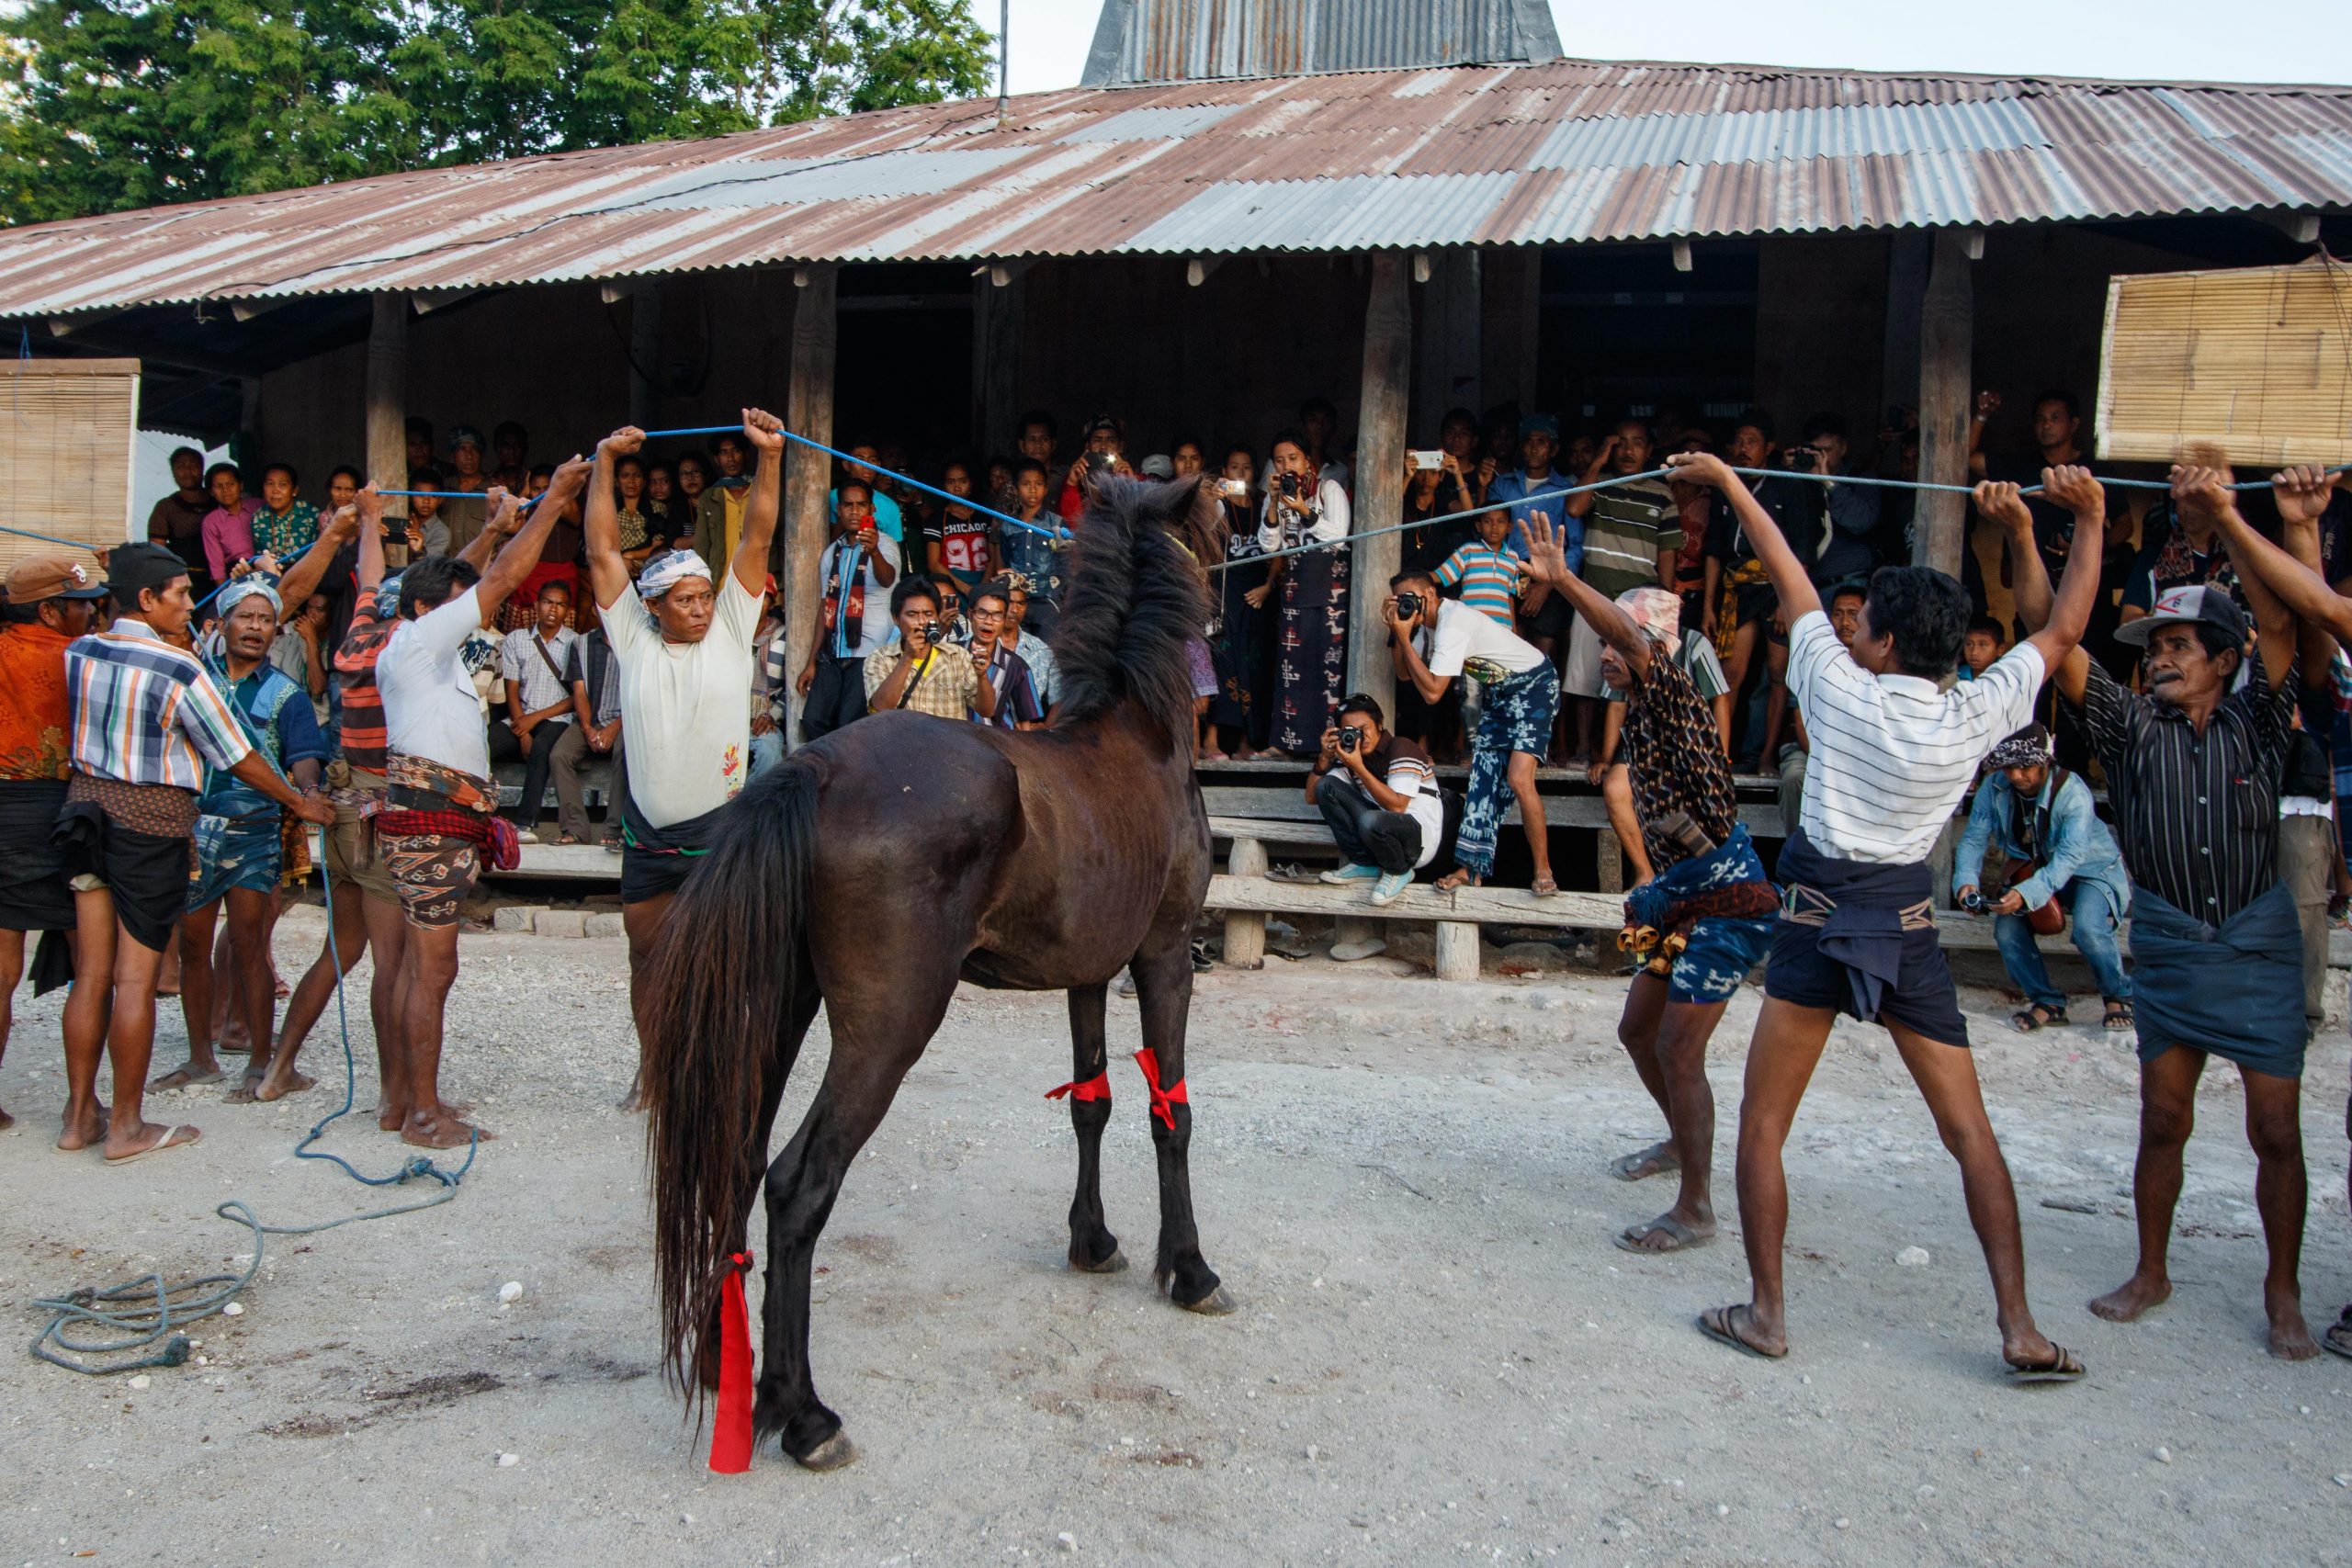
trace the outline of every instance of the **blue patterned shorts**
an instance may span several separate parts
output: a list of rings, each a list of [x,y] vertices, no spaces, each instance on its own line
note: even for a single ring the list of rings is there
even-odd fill
[[[195,831],[195,868],[189,884],[185,908],[194,911],[218,901],[233,887],[270,893],[279,885],[281,863],[280,822],[276,813],[258,818],[231,818],[210,815],[199,816]]]
[[[1704,919],[1691,925],[1686,934],[1688,946],[1674,959],[1668,979],[1669,1001],[1679,1003],[1714,1004],[1728,1001],[1749,972],[1763,959],[1770,945],[1776,919],[1770,917],[1746,919]]]

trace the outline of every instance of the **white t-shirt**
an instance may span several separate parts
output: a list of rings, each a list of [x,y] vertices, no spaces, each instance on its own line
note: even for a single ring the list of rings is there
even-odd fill
[[[1390,788],[1408,797],[1407,813],[1420,828],[1420,851],[1414,868],[1425,867],[1433,860],[1443,835],[1442,804],[1438,793],[1433,767],[1422,758],[1400,754],[1392,759],[1385,781]]]
[[[1542,652],[1482,612],[1455,600],[1440,599],[1437,608],[1437,622],[1427,666],[1432,674],[1444,678],[1461,675],[1467,659],[1476,658],[1494,661],[1514,675],[1532,670],[1544,660]]]
[[[654,829],[666,827],[715,809],[738,795],[746,782],[750,735],[748,694],[753,681],[753,640],[762,614],[758,597],[745,591],[731,570],[721,571],[712,624],[703,641],[688,644],[667,642],[632,585],[602,612],[617,666],[624,753],[633,807]]]
[[[1826,614],[1816,610],[1799,618],[1791,629],[1786,680],[1790,699],[1802,709],[1810,750],[1799,822],[1817,851],[1834,858],[1895,865],[1923,863],[1994,745],[2027,723],[2046,671],[2039,650],[2021,642],[1976,678],[1942,692],[1933,681],[1903,674],[1871,675],[1840,646]]]
[[[460,661],[459,651],[469,637],[481,627],[482,614],[479,590],[470,586],[452,600],[415,619],[401,623],[389,638],[377,663],[376,682],[384,707],[390,748],[401,753],[425,758],[479,778],[490,777],[491,768],[481,700],[473,677]]]

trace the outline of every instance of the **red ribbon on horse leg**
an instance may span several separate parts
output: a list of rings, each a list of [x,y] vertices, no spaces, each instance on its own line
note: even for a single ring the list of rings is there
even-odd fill
[[[1071,1097],[1080,1101],[1110,1100],[1112,1096],[1107,1069],[1090,1079],[1067,1083],[1046,1091],[1045,1098],[1055,1100]]]
[[[1175,1129],[1172,1105],[1189,1103],[1185,1081],[1182,1079],[1163,1089],[1160,1083],[1159,1070],[1155,1052],[1149,1046],[1137,1050],[1135,1055],[1147,1082],[1150,1103],[1150,1114],[1161,1120],[1172,1133]]]
[[[720,1369],[712,1441],[707,1465],[716,1473],[741,1473],[749,1471],[754,1442],[752,1416],[754,1358],[748,1327],[748,1313],[742,1279],[754,1264],[751,1252],[732,1253],[729,1270],[722,1286],[720,1304]]]

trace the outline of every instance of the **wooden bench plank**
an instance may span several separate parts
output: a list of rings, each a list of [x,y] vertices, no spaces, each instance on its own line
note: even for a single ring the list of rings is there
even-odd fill
[[[1320,812],[1297,791],[1265,786],[1206,785],[1202,791],[1206,810],[1215,818],[1321,823]],[[1609,825],[1605,803],[1598,794],[1544,797],[1546,823],[1555,828],[1606,829]],[[1754,839],[1776,840],[1785,837],[1777,807],[1747,803],[1739,807],[1740,818]],[[1515,828],[1521,819],[1515,799],[1507,807],[1501,821]]]

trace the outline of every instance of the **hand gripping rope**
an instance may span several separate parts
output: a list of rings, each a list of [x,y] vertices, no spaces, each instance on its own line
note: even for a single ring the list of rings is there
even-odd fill
[[[232,1199],[217,1205],[216,1215],[249,1227],[253,1254],[242,1274],[201,1276],[167,1284],[158,1273],[105,1288],[81,1287],[58,1297],[35,1299],[33,1307],[51,1314],[28,1348],[37,1359],[85,1374],[104,1375],[185,1364],[192,1348],[183,1327],[220,1313],[251,1282],[261,1267],[265,1235],[302,1235],[431,1207],[451,1201],[479,1152],[479,1133],[469,1144],[466,1160],[454,1172],[442,1169],[427,1156],[413,1156],[387,1177],[368,1177],[335,1153],[311,1150],[330,1123],[353,1111],[356,1077],[339,956],[334,933],[332,881],[322,858],[319,866],[328,918],[329,955],[336,967],[335,998],[346,1078],[344,1104],[313,1124],[294,1150],[296,1158],[328,1161],[371,1189],[428,1179],[440,1183],[440,1190],[420,1201],[304,1225],[264,1225],[244,1201]],[[137,1359],[93,1363],[88,1358],[120,1356],[161,1344],[161,1349]]]

